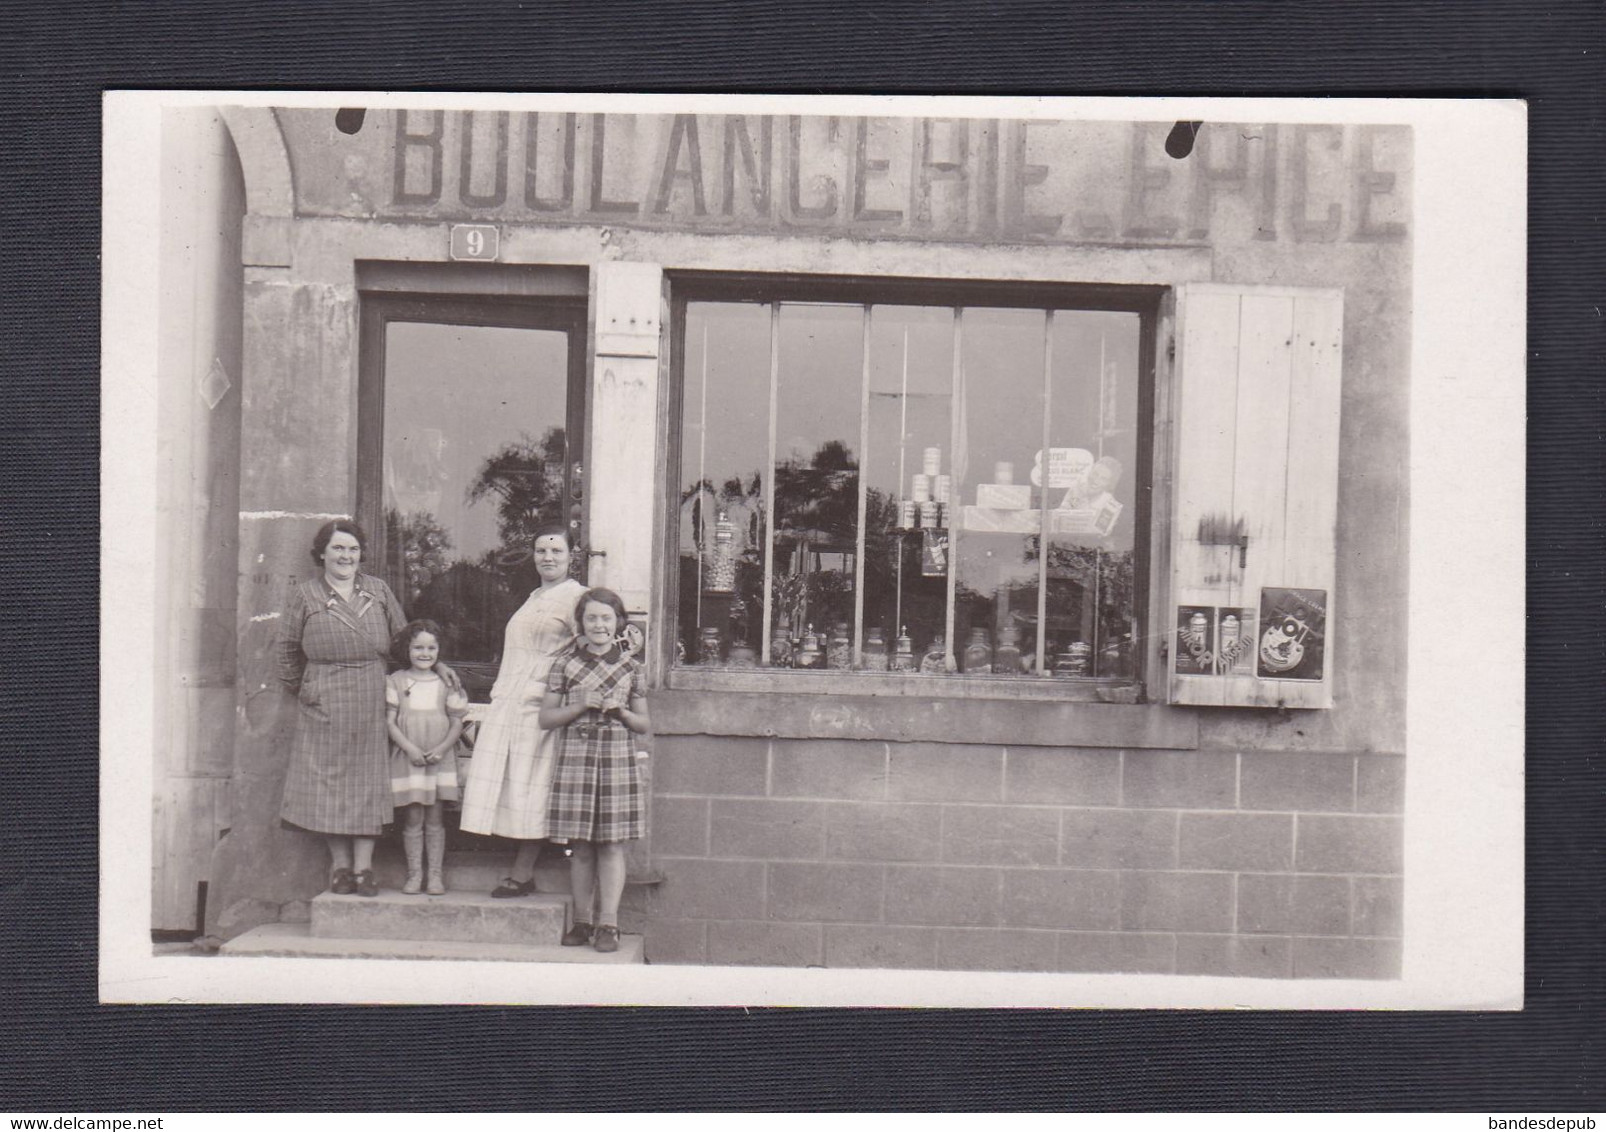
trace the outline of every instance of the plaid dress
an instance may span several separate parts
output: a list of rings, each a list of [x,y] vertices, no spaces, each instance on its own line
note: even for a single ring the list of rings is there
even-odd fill
[[[617,842],[641,838],[646,831],[641,783],[634,756],[635,742],[628,728],[621,722],[589,710],[562,730],[558,763],[552,787],[548,826],[552,837],[598,842]],[[587,690],[598,690],[606,696],[622,694],[627,703],[632,694],[642,692],[640,666],[615,646],[600,656],[582,646],[551,671],[547,690],[562,694],[564,705],[583,699]]]
[[[389,639],[406,624],[399,602],[383,580],[358,573],[352,603],[338,597],[321,576],[293,586],[281,617],[278,647],[279,679],[298,699],[298,717],[288,765],[281,816],[283,822],[317,833],[376,837],[393,815],[384,690]]]
[[[412,742],[427,751],[438,745],[448,734],[454,720],[460,720],[466,715],[468,700],[462,692],[453,690],[444,679],[420,680],[411,670],[402,670],[387,676],[385,690],[386,708],[395,710],[397,727]],[[394,806],[400,807],[412,804],[432,805],[440,801],[455,801],[459,797],[455,744],[434,765],[416,766],[401,748],[391,744],[391,780]]]
[[[508,621],[498,675],[490,694],[490,704],[476,736],[462,788],[461,829],[467,832],[531,840],[547,838],[548,801],[556,754],[555,735],[539,728],[538,715],[554,657],[567,651],[575,638],[574,608],[586,587],[571,578],[554,586],[536,589]]]

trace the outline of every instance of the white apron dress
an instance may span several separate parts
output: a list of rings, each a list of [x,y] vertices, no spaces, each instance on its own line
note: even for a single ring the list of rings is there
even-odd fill
[[[576,636],[575,605],[587,588],[571,578],[550,589],[537,589],[508,621],[502,658],[487,712],[479,727],[463,793],[460,826],[464,831],[525,840],[548,837],[548,805],[557,752],[555,732],[542,732],[537,721],[552,662],[572,645]]]

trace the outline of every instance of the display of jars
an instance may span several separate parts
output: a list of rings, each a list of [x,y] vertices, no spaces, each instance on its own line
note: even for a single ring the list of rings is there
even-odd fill
[[[889,670],[889,661],[888,652],[883,632],[879,627],[866,629],[866,638],[862,653],[862,667],[867,671],[883,672]]]
[[[985,674],[993,671],[993,652],[988,633],[984,627],[973,627],[970,632],[970,636],[963,653],[963,671],[969,674]]]
[[[853,653],[849,624],[843,621],[836,623],[833,627],[827,648],[826,666],[832,669],[847,670],[852,667]]]

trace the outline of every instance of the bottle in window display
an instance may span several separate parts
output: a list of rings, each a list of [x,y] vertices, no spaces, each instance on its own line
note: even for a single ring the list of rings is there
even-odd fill
[[[895,652],[889,666],[892,671],[912,672],[916,670],[916,662],[913,650],[912,641],[905,625],[896,640]]]
[[[963,659],[963,670],[970,674],[985,674],[993,671],[993,652],[987,631],[982,627],[973,627],[970,632],[970,637],[964,650]]]
[[[877,627],[866,629],[867,635],[862,654],[862,666],[867,671],[887,671],[889,667],[887,648],[882,628]]]
[[[927,674],[944,674],[947,670],[946,643],[944,636],[938,635],[932,641],[925,652],[920,662],[920,672]]]
[[[828,647],[827,664],[828,668],[846,670],[852,668],[852,642],[848,623],[844,621],[834,625]]]

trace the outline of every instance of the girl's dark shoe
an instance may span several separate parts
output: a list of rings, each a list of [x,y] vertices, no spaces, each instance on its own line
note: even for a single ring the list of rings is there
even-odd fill
[[[569,947],[585,946],[593,942],[593,928],[590,924],[577,921],[572,927],[565,932],[561,939],[562,946]]]
[[[510,877],[505,877],[490,894],[494,898],[511,898],[529,896],[535,889],[535,882],[533,877],[527,881],[521,882],[515,880]]]
[[[369,868],[356,873],[355,894],[362,897],[377,897],[379,890],[373,871]]]
[[[593,945],[596,952],[609,953],[618,951],[620,934],[618,927],[613,925],[600,925],[595,928]]]
[[[356,876],[350,868],[339,868],[334,871],[330,888],[330,893],[338,895],[349,895],[357,892],[357,883]]]

